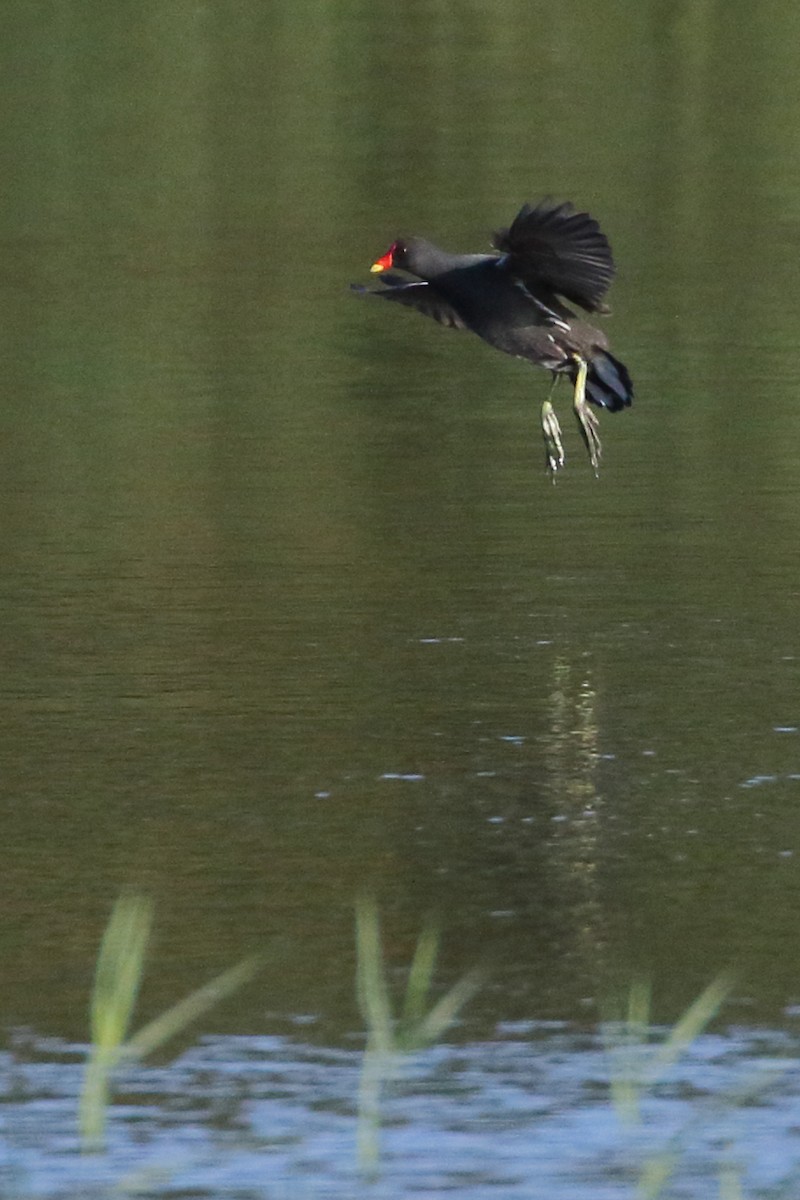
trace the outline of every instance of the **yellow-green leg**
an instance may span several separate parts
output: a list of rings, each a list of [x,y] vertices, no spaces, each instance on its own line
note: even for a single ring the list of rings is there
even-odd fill
[[[558,376],[554,375],[550,390],[541,408],[541,424],[545,446],[546,460],[546,468],[553,477],[564,465],[565,460],[561,434],[560,424],[556,415],[552,401],[553,392],[558,381]]]
[[[602,448],[598,430],[599,422],[596,414],[592,411],[586,398],[585,388],[588,369],[588,365],[585,359],[575,356],[578,363],[578,370],[574,387],[573,408],[583,440],[588,452],[591,464],[596,474],[598,473]]]

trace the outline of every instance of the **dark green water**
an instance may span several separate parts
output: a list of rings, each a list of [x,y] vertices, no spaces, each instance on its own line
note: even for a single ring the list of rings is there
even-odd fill
[[[494,981],[474,1007],[475,1021],[574,1016],[633,974],[651,974],[662,1017],[671,1020],[721,967],[735,966],[746,1019],[773,1027],[800,992],[800,628],[798,332],[800,321],[800,9],[788,3],[548,5],[520,0],[484,5],[353,3],[13,4],[3,8],[0,251],[2,658],[0,685],[1,840],[0,1021],[81,1038],[94,950],[112,899],[123,884],[143,885],[158,897],[161,933],[144,1007],[157,1008],[277,932],[287,937],[265,1006],[274,1013],[320,1013],[332,1040],[359,1024],[352,995],[352,899],[370,885],[384,905],[392,952],[403,962],[427,911],[441,913],[450,972],[490,957]],[[633,410],[604,420],[605,468],[595,481],[567,420],[569,468],[555,488],[545,479],[536,417],[548,378],[413,314],[353,299],[347,289],[399,232],[426,234],[453,249],[480,249],[522,201],[546,194],[572,199],[602,220],[620,264],[609,331],[638,388]],[[263,1029],[265,994],[253,988],[213,1019],[216,1028]]]

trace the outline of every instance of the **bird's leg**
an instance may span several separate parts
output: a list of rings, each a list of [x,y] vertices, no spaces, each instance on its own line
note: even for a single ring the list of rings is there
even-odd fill
[[[581,357],[576,355],[574,360],[579,364],[574,386],[573,408],[584,443],[587,449],[593,470],[597,474],[599,470],[599,463],[602,449],[601,442],[598,432],[599,421],[596,415],[591,409],[587,400],[585,387],[588,370],[587,361]]]
[[[558,375],[554,374],[550,390],[541,408],[541,424],[545,447],[547,471],[553,476],[564,466],[565,459],[562,441],[560,424],[555,412],[551,397],[558,381]]]

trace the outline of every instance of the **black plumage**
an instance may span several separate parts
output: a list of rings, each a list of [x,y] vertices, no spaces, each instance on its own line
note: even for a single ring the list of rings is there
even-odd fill
[[[593,465],[597,469],[601,447],[594,414],[587,408],[587,403],[616,412],[631,404],[634,389],[625,365],[611,354],[604,332],[580,319],[563,301],[567,300],[591,312],[607,312],[602,300],[616,274],[610,244],[595,220],[587,213],[576,211],[571,204],[545,200],[533,207],[524,205],[509,228],[496,232],[492,241],[496,254],[451,254],[420,238],[398,238],[372,268],[374,272],[401,269],[417,277],[411,282],[394,274],[382,274],[383,286],[368,293],[415,309],[448,327],[471,330],[497,349],[550,370],[556,378],[566,374],[574,385],[574,410]],[[542,422],[549,470],[558,471],[564,460],[559,426],[549,395],[542,408]]]

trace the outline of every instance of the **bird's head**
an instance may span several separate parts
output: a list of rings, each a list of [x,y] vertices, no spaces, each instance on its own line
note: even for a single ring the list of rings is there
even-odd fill
[[[407,261],[408,247],[405,239],[396,239],[384,255],[376,260],[372,265],[370,269],[373,274],[392,268],[399,269],[407,269]]]

